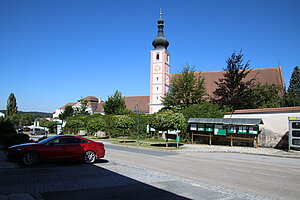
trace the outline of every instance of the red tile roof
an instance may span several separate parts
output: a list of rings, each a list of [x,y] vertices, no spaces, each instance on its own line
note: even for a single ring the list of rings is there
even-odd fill
[[[64,109],[68,106],[72,106],[76,104],[77,103],[68,103],[66,104],[59,109]]]
[[[104,113],[104,110],[103,105],[106,103],[102,101],[100,103],[96,103],[96,102],[89,103],[90,107],[91,106],[94,113]]]
[[[94,96],[88,96],[86,97],[78,100],[78,102],[79,102],[83,100],[87,100],[89,103],[89,101],[92,102],[98,102],[99,100],[100,99]]]
[[[272,68],[252,69],[250,73],[248,75],[245,80],[249,80],[253,78],[257,78],[256,79],[255,83],[258,83],[271,85],[273,84],[281,86],[285,86],[281,67],[276,67]],[[205,78],[205,82],[206,88],[208,95],[212,96],[214,91],[216,90],[217,86],[214,82],[218,82],[219,78],[223,78],[223,73],[224,75],[225,71],[204,71],[202,72],[195,72],[196,77],[197,76],[201,76]],[[171,80],[175,75],[177,74],[171,74]]]
[[[258,113],[263,113],[280,112],[300,112],[300,106],[296,106],[298,107],[287,107],[271,108],[254,109],[237,110],[232,113],[234,114],[241,114]]]
[[[143,113],[149,113],[149,107],[148,105],[150,101],[150,96],[132,96],[130,97],[125,97],[125,104],[127,108],[128,109],[134,111],[134,107],[138,104],[138,109]]]

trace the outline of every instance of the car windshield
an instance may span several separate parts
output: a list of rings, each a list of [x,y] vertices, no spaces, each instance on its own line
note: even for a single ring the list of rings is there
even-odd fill
[[[38,144],[45,144],[57,137],[58,136],[52,136],[54,137],[47,138],[38,142]]]

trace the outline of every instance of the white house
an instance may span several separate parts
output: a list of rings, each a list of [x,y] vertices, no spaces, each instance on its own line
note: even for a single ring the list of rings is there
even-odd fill
[[[87,102],[87,107],[86,111],[92,114],[95,113],[99,113],[104,114],[104,111],[103,106],[104,102],[99,98],[92,96],[88,96],[82,99],[80,99],[75,103],[68,103],[63,106],[63,107],[56,109],[53,115],[53,118],[59,118],[59,114],[63,113],[64,109],[68,106],[72,106],[72,107],[74,110],[81,107],[81,102],[82,100],[86,100]]]
[[[230,114],[226,114],[223,118],[262,118],[264,125],[260,125],[261,132],[259,136],[259,145],[265,147],[271,147],[286,148],[288,143],[288,131],[289,117],[300,117],[300,106],[296,107],[292,107],[270,108],[257,109],[237,110]]]

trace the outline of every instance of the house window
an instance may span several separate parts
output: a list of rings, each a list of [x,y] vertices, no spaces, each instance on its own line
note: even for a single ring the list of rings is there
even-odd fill
[[[159,60],[159,54],[156,55],[156,60]]]

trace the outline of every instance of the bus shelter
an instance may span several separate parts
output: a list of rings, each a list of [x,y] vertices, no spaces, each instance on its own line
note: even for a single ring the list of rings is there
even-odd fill
[[[191,118],[188,120],[189,126],[189,130],[192,132],[191,139],[192,144],[195,136],[209,137],[209,145],[212,145],[212,137],[222,137],[230,140],[230,145],[233,146],[233,140],[250,140],[255,141],[255,147],[258,147],[258,136],[260,132],[259,127],[260,124],[264,124],[261,118],[203,118]]]

